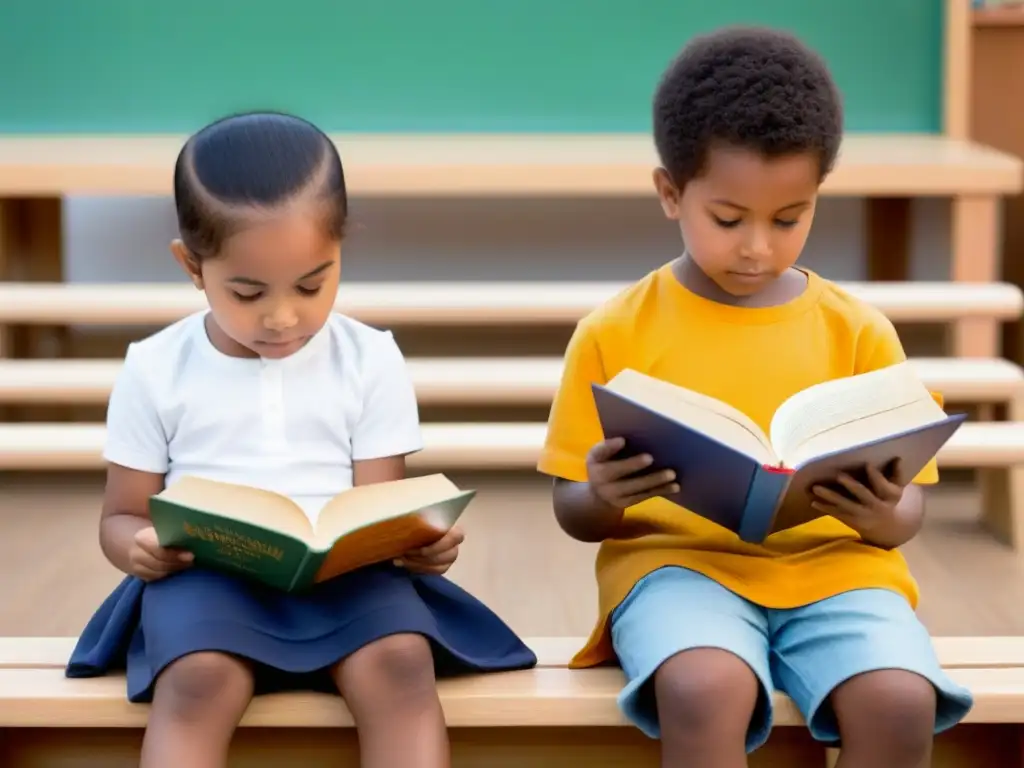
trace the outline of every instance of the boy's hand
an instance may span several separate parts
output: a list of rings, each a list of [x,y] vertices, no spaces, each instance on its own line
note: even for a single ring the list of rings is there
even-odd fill
[[[857,500],[853,501],[823,486],[815,486],[813,490],[819,500],[812,502],[812,507],[841,521],[869,540],[877,532],[887,530],[897,524],[897,506],[903,497],[905,484],[898,461],[892,479],[888,479],[874,466],[868,466],[867,470],[870,481],[870,489],[843,472],[836,478]]]
[[[672,470],[636,474],[648,468],[652,462],[652,458],[648,453],[617,460],[611,458],[625,446],[625,440],[618,437],[602,441],[592,448],[587,457],[588,480],[593,493],[603,502],[617,509],[624,509],[656,496],[669,495],[678,492],[679,488]]]
[[[453,527],[443,538],[429,546],[410,551],[395,561],[396,565],[417,573],[436,574],[444,574],[457,559],[459,546],[464,539],[464,533],[457,527]]]
[[[186,568],[192,564],[193,558],[192,553],[177,549],[164,548],[159,545],[155,529],[150,526],[140,529],[135,535],[128,555],[132,574],[146,581],[153,581]]]

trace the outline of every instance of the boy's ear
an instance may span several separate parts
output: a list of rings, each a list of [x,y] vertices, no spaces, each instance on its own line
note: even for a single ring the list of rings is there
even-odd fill
[[[194,256],[180,239],[174,239],[170,245],[170,250],[175,259],[179,264],[197,289],[203,290],[204,286],[200,262]]]
[[[653,171],[653,181],[665,216],[672,220],[678,220],[680,216],[680,205],[681,193],[665,169],[659,167]]]

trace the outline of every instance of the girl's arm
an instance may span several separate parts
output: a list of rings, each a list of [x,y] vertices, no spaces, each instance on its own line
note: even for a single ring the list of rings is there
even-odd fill
[[[149,497],[164,490],[164,475],[135,470],[109,463],[100,522],[99,536],[101,549],[109,561],[117,568],[126,573],[134,573],[131,553],[136,544],[136,535],[142,530],[153,526],[148,511]]]
[[[403,479],[406,475],[406,460],[404,455],[399,455],[353,462],[353,486],[360,486]]]

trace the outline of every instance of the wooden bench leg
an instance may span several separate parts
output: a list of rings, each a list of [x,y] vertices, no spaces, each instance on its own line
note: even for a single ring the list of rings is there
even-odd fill
[[[983,526],[1001,542],[1010,547],[1019,557],[1024,551],[1024,467],[1010,467],[1008,468],[983,468],[978,470],[978,477],[982,506],[981,519]]]
[[[954,197],[952,203],[951,280],[959,282],[992,282],[999,279],[999,197],[992,195],[970,195]],[[953,332],[953,354],[958,357],[998,357],[1000,350],[1000,321],[991,318],[975,317],[956,321]]]

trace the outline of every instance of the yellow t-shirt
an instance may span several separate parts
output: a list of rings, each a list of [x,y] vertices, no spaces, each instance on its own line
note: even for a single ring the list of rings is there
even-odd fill
[[[783,305],[755,309],[725,305],[702,298],[680,285],[668,263],[604,304],[579,323],[568,346],[562,380],[554,400],[538,469],[543,473],[573,481],[586,481],[586,453],[603,438],[590,387],[592,382],[605,383],[625,367],[713,396],[745,412],[767,432],[773,413],[789,396],[819,382],[882,368],[906,359],[892,323],[879,311],[806,269],[808,283],[802,295]],[[590,639],[571,664],[577,668],[613,660],[608,616],[642,577],[661,566],[676,565],[699,571],[752,602],[770,608],[790,608],[814,602],[855,588],[888,588],[903,595],[916,607],[919,590],[901,554],[868,545],[849,527],[829,516],[774,535],[760,545],[742,542],[737,535],[662,499],[652,499],[627,509],[624,522],[632,529],[646,532],[638,538],[604,540],[595,564],[599,590],[599,617]],[[939,477],[933,460],[914,480],[918,483],[935,483]]]

